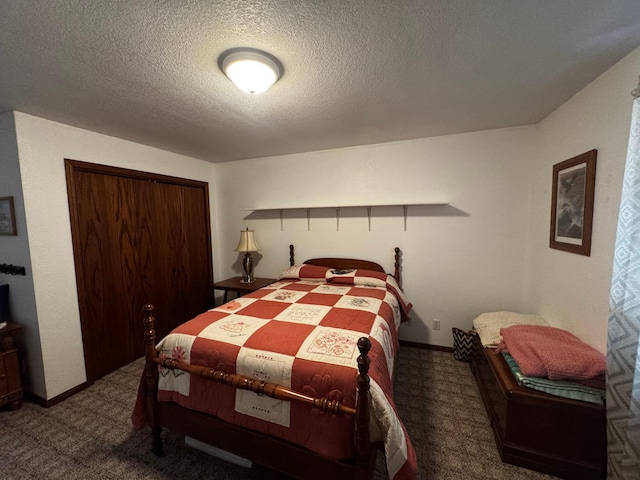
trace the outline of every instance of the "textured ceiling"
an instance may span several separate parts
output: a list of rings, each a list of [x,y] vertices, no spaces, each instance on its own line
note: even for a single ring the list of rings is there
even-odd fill
[[[138,0],[83,1],[79,0],[0,0],[0,111],[15,110],[214,162],[233,160],[531,124],[535,124],[640,44],[640,0],[540,0],[527,2],[510,0],[314,0],[220,0],[216,1]],[[265,50],[279,58],[285,69],[283,77],[266,93],[254,97],[239,91],[217,68],[217,58],[225,49],[244,46]]]

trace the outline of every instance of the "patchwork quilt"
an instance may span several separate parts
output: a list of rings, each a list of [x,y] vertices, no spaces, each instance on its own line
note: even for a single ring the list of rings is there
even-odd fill
[[[411,307],[394,278],[383,273],[360,270],[339,271],[321,267],[304,265],[293,267],[282,274],[278,282],[204,313],[177,328],[157,345],[160,355],[230,373],[236,373],[283,385],[308,395],[336,400],[352,408],[356,406],[357,340],[363,336],[369,337],[372,345],[370,353],[371,401],[371,439],[384,441],[389,478],[401,480],[416,478],[416,457],[405,428],[395,410],[392,381],[395,357],[398,349],[398,326],[406,318]],[[336,460],[354,457],[354,422],[352,417],[323,413],[305,404],[287,402],[203,380],[179,371],[160,368],[159,401],[173,401],[187,408],[215,415],[226,421],[279,437]]]

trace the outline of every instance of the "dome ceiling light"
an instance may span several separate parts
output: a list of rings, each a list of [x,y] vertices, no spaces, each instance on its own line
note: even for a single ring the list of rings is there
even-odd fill
[[[219,65],[221,69],[232,82],[241,90],[250,94],[259,94],[264,92],[279,79],[282,73],[282,69],[279,61],[273,56],[265,52],[259,50],[248,48],[237,48],[223,52],[219,58]]]

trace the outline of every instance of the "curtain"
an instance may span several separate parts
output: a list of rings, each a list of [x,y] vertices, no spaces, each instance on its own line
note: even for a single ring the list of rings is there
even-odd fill
[[[617,230],[610,298],[610,312],[608,326],[607,364],[607,410],[608,480],[640,480],[640,273],[640,85],[631,93],[634,97],[632,118]]]

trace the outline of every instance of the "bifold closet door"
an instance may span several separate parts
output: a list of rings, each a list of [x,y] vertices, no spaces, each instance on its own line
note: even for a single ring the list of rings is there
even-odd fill
[[[156,306],[157,318],[156,327],[158,338],[167,334],[171,329],[205,310],[209,306],[212,277],[211,240],[207,183],[73,161],[65,160],[82,333],[88,380],[91,382],[144,355],[142,317],[141,308],[144,303],[151,302]]]

